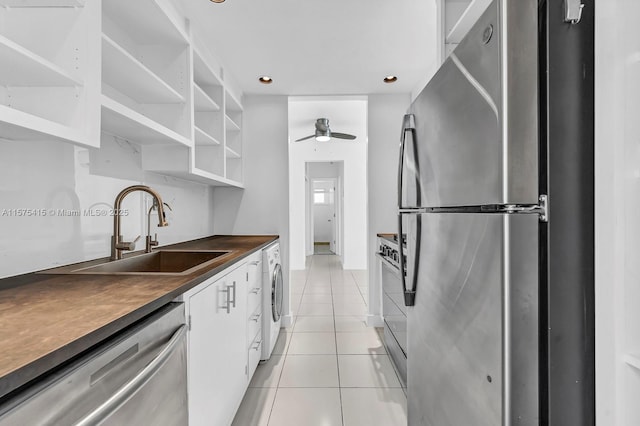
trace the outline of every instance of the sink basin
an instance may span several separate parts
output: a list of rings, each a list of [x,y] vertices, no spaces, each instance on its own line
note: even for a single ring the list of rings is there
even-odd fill
[[[203,267],[209,266],[216,260],[230,253],[230,251],[181,251],[159,250],[151,253],[132,256],[116,261],[109,261],[95,265],[77,269],[78,266],[58,268],[54,270],[45,271],[45,273],[74,274],[130,275],[148,274],[161,275],[187,275]]]

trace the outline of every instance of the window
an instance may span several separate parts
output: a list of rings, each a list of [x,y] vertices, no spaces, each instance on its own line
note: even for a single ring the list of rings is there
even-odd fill
[[[315,188],[313,196],[313,201],[315,205],[321,205],[332,204],[334,196],[333,189],[325,188]]]

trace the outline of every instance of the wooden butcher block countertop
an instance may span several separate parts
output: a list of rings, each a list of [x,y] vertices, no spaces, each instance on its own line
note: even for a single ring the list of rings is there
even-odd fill
[[[186,275],[94,275],[33,273],[0,280],[0,398],[74,357],[151,313],[200,283],[276,240],[278,236],[214,236],[163,247],[157,250],[231,250],[232,252],[207,266]],[[75,265],[81,267],[94,265],[96,260]]]

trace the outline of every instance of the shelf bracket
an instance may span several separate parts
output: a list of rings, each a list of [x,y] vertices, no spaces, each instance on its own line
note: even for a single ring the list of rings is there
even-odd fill
[[[573,25],[577,24],[581,21],[584,5],[581,0],[564,0],[565,12],[564,22],[569,23]]]

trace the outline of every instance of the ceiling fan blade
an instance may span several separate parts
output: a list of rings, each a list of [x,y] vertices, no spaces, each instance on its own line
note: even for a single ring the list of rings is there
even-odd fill
[[[315,135],[311,135],[297,140],[294,142],[298,142],[310,139],[315,137]]]
[[[335,132],[331,132],[331,137],[336,138],[352,140],[356,139],[356,136],[350,134]]]

